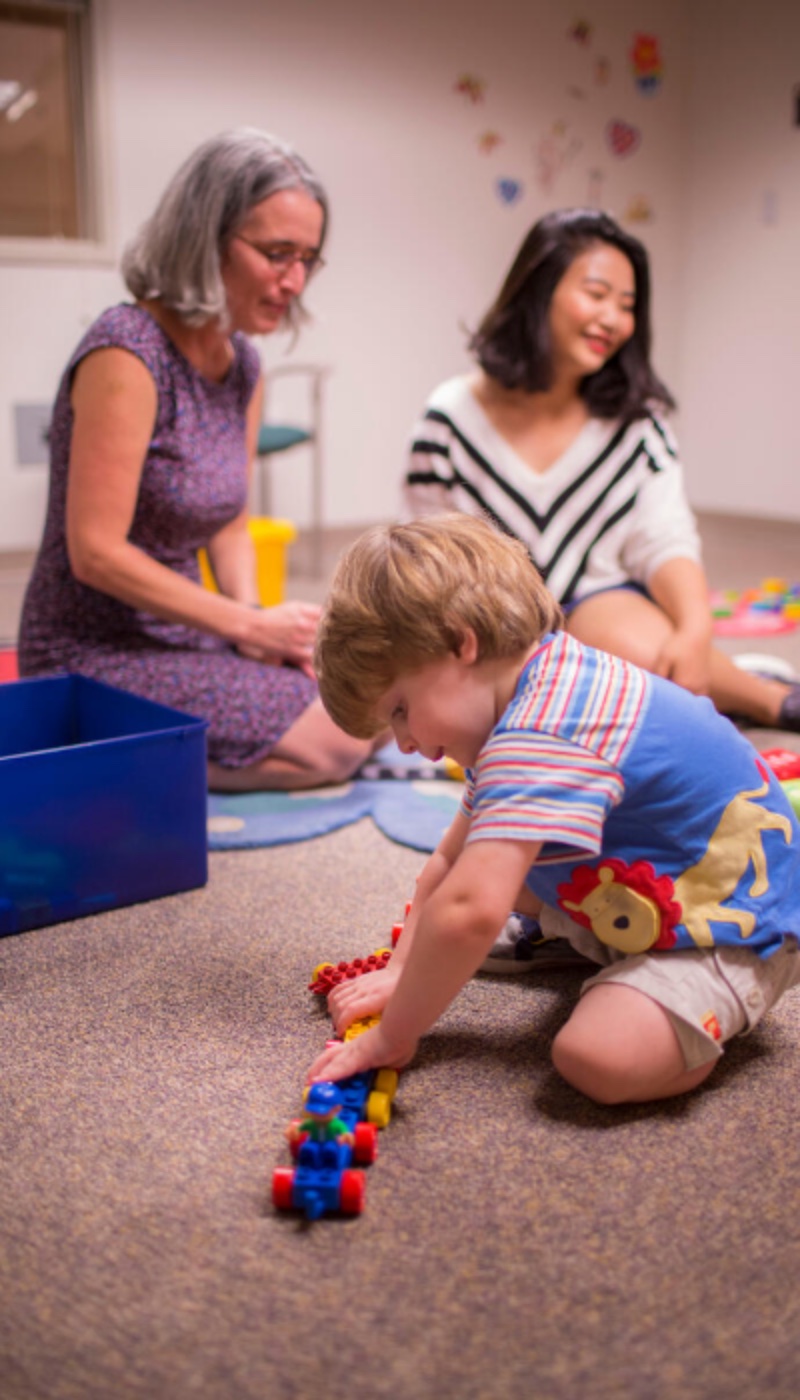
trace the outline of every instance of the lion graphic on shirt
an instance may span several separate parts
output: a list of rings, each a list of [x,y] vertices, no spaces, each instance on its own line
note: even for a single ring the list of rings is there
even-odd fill
[[[603,942],[628,954],[671,947],[676,942],[675,924],[682,923],[697,947],[713,947],[712,922],[735,924],[743,941],[755,929],[755,916],[751,911],[723,905],[734,893],[751,864],[754,876],[748,892],[753,899],[768,891],[769,877],[762,833],[777,829],[789,845],[794,831],[790,819],[759,804],[770,788],[766,780],[760,787],[736,794],[724,809],[703,858],[672,881],[669,876],[656,876],[652,866],[643,860],[628,864],[613,857],[596,867],[582,866],[574,871],[572,881],[558,888],[559,905]]]

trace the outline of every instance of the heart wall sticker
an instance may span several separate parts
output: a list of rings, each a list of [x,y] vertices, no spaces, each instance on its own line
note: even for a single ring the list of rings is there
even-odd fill
[[[521,197],[523,193],[523,188],[522,183],[514,179],[504,178],[496,180],[495,189],[499,199],[505,204],[510,205],[516,203]]]
[[[609,147],[613,154],[619,157],[630,156],[637,150],[641,142],[641,134],[639,129],[624,121],[618,119],[610,121],[606,128],[606,139]]]

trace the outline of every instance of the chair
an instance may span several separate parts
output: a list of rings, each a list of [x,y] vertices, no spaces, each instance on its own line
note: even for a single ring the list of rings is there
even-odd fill
[[[271,457],[302,444],[309,444],[311,449],[311,540],[312,548],[311,573],[317,577],[322,569],[323,459],[322,430],[322,393],[324,380],[330,372],[328,367],[309,364],[292,364],[271,369],[266,376],[265,412],[269,412],[269,387],[276,379],[300,375],[307,378],[310,402],[309,424],[303,427],[279,423],[266,420],[261,426],[257,446],[259,465],[258,500],[260,514],[267,517],[271,515]]]

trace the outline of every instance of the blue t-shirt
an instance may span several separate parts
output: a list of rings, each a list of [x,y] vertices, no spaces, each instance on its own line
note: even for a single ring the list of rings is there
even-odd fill
[[[544,843],[526,882],[545,903],[561,908],[603,942],[626,953],[721,945],[749,947],[765,956],[779,947],[786,934],[800,938],[800,829],[779,782],[751,746],[707,700],[560,633],[546,637],[521,674],[515,694],[468,775],[463,808],[471,820],[468,840],[517,839]]]

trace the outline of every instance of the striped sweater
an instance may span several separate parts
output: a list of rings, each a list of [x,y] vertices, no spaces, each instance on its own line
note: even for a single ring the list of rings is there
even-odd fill
[[[600,590],[632,580],[645,585],[656,570],[671,558],[701,558],[697,529],[684,492],[683,477],[674,442],[662,421],[654,413],[629,423],[591,419],[563,455],[544,473],[535,473],[495,429],[470,391],[468,376],[448,380],[434,392],[415,431],[405,481],[405,499],[410,514],[417,516],[453,509],[472,514],[488,514],[502,529],[523,541],[552,592],[565,605]]]

